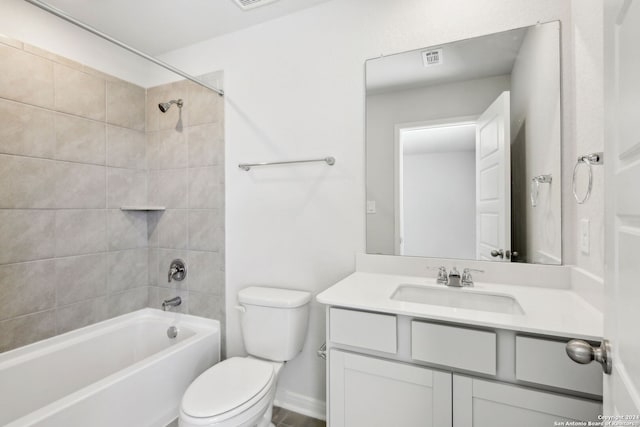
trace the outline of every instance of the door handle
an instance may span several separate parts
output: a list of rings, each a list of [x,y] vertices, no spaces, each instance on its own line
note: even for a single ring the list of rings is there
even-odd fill
[[[504,250],[502,249],[498,250],[492,250],[491,252],[491,256],[494,257],[504,258]]]
[[[610,344],[607,340],[603,340],[598,348],[595,348],[585,341],[575,339],[568,342],[566,346],[566,354],[574,361],[581,364],[588,364],[595,360],[597,362],[601,364],[605,374],[610,375],[612,371],[612,365]]]

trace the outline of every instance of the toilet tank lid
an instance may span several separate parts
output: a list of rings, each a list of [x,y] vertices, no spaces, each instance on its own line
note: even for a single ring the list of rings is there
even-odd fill
[[[306,291],[293,290],[277,288],[263,287],[252,286],[241,290],[238,294],[238,298],[239,302],[244,304],[270,307],[289,308],[294,308],[302,306],[308,303],[311,298],[311,293]]]

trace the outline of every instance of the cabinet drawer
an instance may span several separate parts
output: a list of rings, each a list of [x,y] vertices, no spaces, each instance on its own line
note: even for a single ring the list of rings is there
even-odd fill
[[[416,321],[412,321],[411,328],[411,357],[416,360],[493,375],[496,375],[496,334],[492,332]]]
[[[596,362],[586,365],[581,365],[573,361],[567,356],[565,348],[566,342],[527,337],[516,336],[516,379],[556,387],[597,395],[602,395],[602,367]]]
[[[332,342],[395,354],[397,351],[397,321],[396,316],[333,308],[329,309],[329,338]]]

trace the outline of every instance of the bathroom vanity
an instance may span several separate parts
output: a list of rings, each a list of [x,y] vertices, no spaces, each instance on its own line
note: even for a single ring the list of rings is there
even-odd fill
[[[565,345],[571,339],[578,338],[594,343],[602,340],[602,315],[569,289],[483,283],[467,288],[452,288],[436,283],[435,278],[356,272],[318,295],[317,300],[327,306],[327,338],[328,382],[327,419],[330,427],[387,426],[430,426],[441,427],[552,426],[556,422],[571,420],[596,420],[601,413],[602,369],[598,364],[579,365],[566,356]]]

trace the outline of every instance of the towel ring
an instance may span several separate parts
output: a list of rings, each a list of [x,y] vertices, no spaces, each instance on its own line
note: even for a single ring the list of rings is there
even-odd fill
[[[578,204],[584,204],[590,197],[592,191],[593,181],[593,174],[592,165],[599,165],[603,164],[603,155],[602,151],[597,153],[592,153],[587,155],[579,156],[573,170],[572,185],[573,194],[575,199]],[[586,194],[581,198],[577,192],[577,172],[581,164],[587,165],[588,171],[588,184]]]
[[[552,184],[552,174],[547,174],[545,175],[539,175],[532,178],[531,182],[530,193],[530,197],[531,207],[537,207],[538,203],[539,188],[540,184]]]

